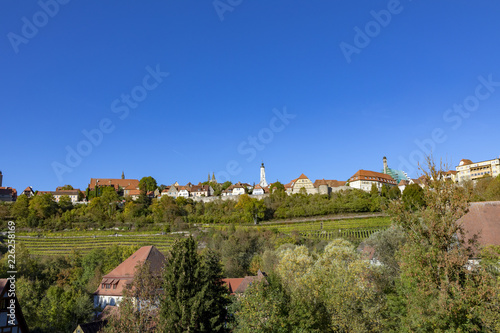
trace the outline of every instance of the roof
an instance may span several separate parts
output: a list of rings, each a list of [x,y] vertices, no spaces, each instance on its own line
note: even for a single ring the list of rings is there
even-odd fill
[[[470,204],[469,211],[457,221],[462,224],[465,232],[466,232],[466,238],[469,239],[476,234],[478,235],[478,242],[480,246],[495,245],[500,245],[500,201],[491,201],[487,202],[475,202]]]
[[[74,189],[72,190],[63,190],[48,192],[54,195],[77,195],[81,192],[80,189]]]
[[[471,160],[467,159],[462,159],[459,164],[459,166],[471,164],[473,164],[473,162]]]
[[[227,286],[229,290],[230,294],[239,294],[244,293],[247,288],[254,282],[262,281],[263,279],[267,282],[266,278],[266,274],[258,270],[257,275],[255,276],[246,276],[243,278],[227,278],[222,280]]]
[[[364,170],[360,169],[362,170],[357,171],[351,178],[350,176],[350,181],[364,180],[369,181],[379,181],[389,183],[396,184],[396,182],[390,175],[372,171]]]
[[[89,185],[88,186],[90,190],[94,189],[96,185],[103,186],[113,186],[117,191],[120,187],[125,188],[130,185],[134,185],[137,189],[139,186],[139,180],[135,179],[119,179],[99,178],[91,178]]]
[[[159,273],[165,262],[165,257],[155,246],[143,246],[109,273],[103,276],[100,285],[94,294],[99,295],[108,295],[121,296],[124,288],[133,281],[137,265],[141,264],[147,261],[150,263],[150,271],[153,273]],[[113,286],[113,288],[102,288],[102,284],[108,284]]]
[[[7,196],[17,197],[17,190],[13,188],[9,187],[0,187],[0,195],[9,195]]]
[[[309,178],[302,173],[297,179],[307,179]]]
[[[406,180],[401,180],[398,185],[401,186],[405,186],[410,184],[410,181]]]

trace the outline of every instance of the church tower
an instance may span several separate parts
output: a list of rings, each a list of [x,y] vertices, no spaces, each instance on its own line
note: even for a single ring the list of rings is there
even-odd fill
[[[2,180],[3,176],[1,170],[0,172],[0,187],[2,187]]]
[[[122,171],[121,179],[125,179],[124,171]]]
[[[268,186],[268,184],[265,178],[265,170],[264,163],[262,163],[260,169],[260,180],[259,185],[264,188]]]
[[[387,159],[384,155],[383,160],[384,174],[387,174],[388,169],[387,160]]]

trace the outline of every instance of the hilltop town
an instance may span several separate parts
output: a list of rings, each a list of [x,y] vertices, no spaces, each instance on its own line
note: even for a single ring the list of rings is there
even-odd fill
[[[337,191],[352,189],[359,189],[369,192],[374,185],[380,192],[384,186],[390,188],[397,186],[402,193],[407,185],[414,184],[422,185],[422,179],[411,179],[404,170],[396,170],[388,166],[387,158],[383,156],[383,167],[380,171],[358,170],[347,181],[340,180],[316,179],[314,182],[303,173],[298,177],[283,185],[286,194],[290,195],[299,193],[312,194],[330,194]],[[209,202],[217,199],[226,200],[237,200],[239,195],[248,194],[258,199],[268,195],[274,183],[267,183],[264,162],[260,167],[260,177],[258,182],[251,184],[239,181],[234,183],[226,182],[222,184],[218,184],[215,174],[209,175],[207,181],[194,184],[190,182],[183,185],[176,182],[170,185],[156,185],[146,191],[147,197],[160,199],[164,196],[189,198],[196,201]],[[29,186],[19,193],[14,187],[2,187],[3,176],[0,170],[0,201],[15,202],[19,194],[29,197],[36,195],[51,194],[57,203],[62,196],[68,196],[72,203],[88,203],[100,187],[112,187],[121,196],[137,200],[141,194],[140,179],[126,179],[123,171],[121,178],[91,178],[85,190],[74,188],[70,185],[57,187],[54,191],[37,189]],[[468,159],[462,159],[456,169],[445,171],[442,179],[448,179],[456,183],[462,183],[470,180],[474,181],[486,176],[495,177],[500,174],[500,158],[496,158],[479,162],[474,162]]]

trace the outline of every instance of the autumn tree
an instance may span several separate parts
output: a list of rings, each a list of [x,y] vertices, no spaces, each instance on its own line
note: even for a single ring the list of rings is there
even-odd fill
[[[391,317],[396,319],[386,330],[411,331],[447,331],[460,332],[481,331],[485,329],[483,318],[489,310],[483,305],[490,302],[494,293],[482,268],[478,266],[469,268],[468,260],[473,255],[471,243],[466,242],[465,231],[456,221],[468,211],[468,195],[464,189],[451,182],[441,181],[442,167],[438,168],[429,157],[427,170],[423,170],[427,185],[423,191],[423,204],[418,204],[412,199],[413,211],[407,208],[408,201],[398,201],[392,201],[390,211],[394,222],[403,229],[406,236],[406,243],[401,247],[399,257],[401,273],[396,285],[397,297],[389,297],[389,308],[398,309]]]

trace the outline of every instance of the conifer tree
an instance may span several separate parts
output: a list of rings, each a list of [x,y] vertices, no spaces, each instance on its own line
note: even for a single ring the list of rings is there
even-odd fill
[[[224,321],[226,316],[227,290],[221,282],[222,272],[218,259],[212,252],[203,257],[196,253],[196,243],[192,237],[185,240],[176,242],[172,249],[170,258],[168,258],[164,274],[164,296],[160,306],[160,315],[163,321],[162,326],[165,332],[225,332]]]

